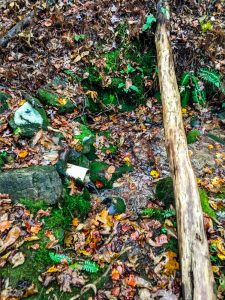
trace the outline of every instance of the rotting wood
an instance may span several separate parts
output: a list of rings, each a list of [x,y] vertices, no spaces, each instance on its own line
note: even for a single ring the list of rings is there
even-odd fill
[[[163,109],[163,116],[165,135],[165,139],[169,163],[173,179],[176,209],[178,231],[179,253],[181,265],[183,299],[188,300],[194,299],[209,300],[215,299],[213,288],[214,280],[209,255],[208,245],[203,223],[203,216],[198,189],[194,172],[189,158],[185,132],[182,117],[180,98],[175,72],[172,51],[169,40],[169,7],[166,1],[159,1],[157,8],[158,13],[157,20],[158,20],[155,39],[157,53],[158,67],[158,72]]]
[[[0,38],[0,47],[6,47],[9,42],[16,34],[22,30],[31,23],[32,20],[34,15],[34,11],[32,11],[20,21],[7,32],[6,35]]]

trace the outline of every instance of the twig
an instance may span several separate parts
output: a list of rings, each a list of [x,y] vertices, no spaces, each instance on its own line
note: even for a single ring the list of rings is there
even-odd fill
[[[26,15],[28,16],[24,16],[26,17],[20,21],[6,33],[6,35],[1,38],[0,39],[0,46],[2,47],[6,47],[9,41],[19,32],[31,23],[32,20],[34,15],[34,11],[31,11],[31,12]]]

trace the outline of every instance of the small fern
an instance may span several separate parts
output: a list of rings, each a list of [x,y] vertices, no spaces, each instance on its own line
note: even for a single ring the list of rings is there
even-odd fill
[[[84,262],[82,266],[82,270],[83,270],[90,273],[94,273],[98,272],[99,268],[98,264],[95,263],[95,262],[88,260],[84,261]]]
[[[70,259],[67,255],[51,252],[49,252],[49,255],[51,259],[54,263],[61,263],[63,259],[64,260],[67,260],[68,263],[71,263],[72,262],[71,257]]]
[[[209,69],[203,68],[201,68],[198,73],[201,78],[205,81],[211,84],[216,87],[225,94],[225,88],[223,87],[222,78],[219,72],[214,71]]]
[[[181,78],[180,83],[180,87],[183,88],[181,87],[186,87],[188,86],[190,82],[191,74],[190,72],[184,72]]]

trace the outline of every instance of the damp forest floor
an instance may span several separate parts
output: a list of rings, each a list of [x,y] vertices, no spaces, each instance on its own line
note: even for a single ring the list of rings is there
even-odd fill
[[[172,182],[165,148],[162,107],[157,75],[157,65],[154,42],[156,7],[152,1],[68,1],[19,1],[0,3],[0,19],[1,37],[30,11],[35,11],[32,22],[1,49],[0,60],[0,172],[34,166],[55,166],[63,182],[63,195],[58,204],[49,207],[44,200],[21,199],[16,203],[0,191],[0,300],[32,299],[39,300],[82,299],[86,300],[117,299],[164,299],[173,300],[181,298],[181,273],[179,259],[176,218]],[[182,103],[182,112],[191,161],[196,175],[204,217],[204,225],[209,245],[210,257],[214,274],[217,299],[224,299],[225,295],[225,230],[225,136],[224,129],[225,119],[224,72],[225,60],[222,48],[225,34],[223,23],[224,8],[221,1],[183,4],[171,1],[171,38],[178,81]],[[28,126],[15,126],[15,112],[27,102],[36,104],[35,109],[40,112],[46,126],[33,126],[31,118]],[[90,171],[83,182],[66,175],[67,163],[86,168]]]

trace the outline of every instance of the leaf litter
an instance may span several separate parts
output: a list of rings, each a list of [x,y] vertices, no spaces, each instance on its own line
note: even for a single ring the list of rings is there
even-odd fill
[[[61,0],[49,7],[43,1],[10,1],[0,4],[3,35],[30,10],[37,10],[33,24],[9,42],[8,47],[4,48],[1,55],[1,90],[10,96],[9,107],[0,117],[0,133],[1,159],[4,163],[3,170],[39,165],[55,165],[71,148],[79,153],[88,153],[93,145],[97,161],[107,164],[100,171],[100,176],[93,176],[93,186],[91,192],[91,208],[85,220],[73,211],[70,226],[65,232],[62,243],[53,228],[45,228],[55,209],[42,209],[32,212],[22,204],[13,204],[9,196],[0,194],[0,268],[10,266],[12,272],[24,264],[30,257],[28,253],[38,252],[44,246],[49,260],[43,270],[36,274],[39,283],[44,289],[32,282],[32,278],[27,278],[12,286],[9,277],[0,278],[1,290],[1,299],[22,299],[30,296],[57,299],[55,284],[59,287],[62,297],[92,299],[178,299],[181,293],[180,270],[177,241],[177,232],[173,200],[168,204],[156,195],[156,187],[159,180],[170,175],[164,143],[161,103],[152,90],[157,83],[155,70],[146,75],[142,69],[144,65],[127,56],[126,44],[132,43],[132,39],[140,36],[140,32],[149,30],[147,39],[153,39],[155,6],[149,8],[144,1],[133,0],[128,3],[115,1],[75,1],[71,4]],[[206,191],[206,198],[215,215],[211,216],[208,206],[204,205],[204,224],[209,243],[211,259],[218,289],[217,299],[223,299],[225,290],[224,269],[224,192],[225,176],[223,168],[225,158],[224,145],[206,135],[212,132],[223,136],[222,123],[211,107],[202,109],[186,107],[182,110],[186,132],[193,130],[192,120],[197,117],[198,136],[196,142],[188,146],[197,177],[198,185]],[[207,0],[200,4],[184,5],[172,5],[172,41],[178,73],[189,67],[192,72],[202,64],[206,67],[224,71],[224,55],[222,51],[223,32],[221,27],[224,8],[219,0],[211,5]],[[39,128],[32,139],[21,137],[19,128],[13,132],[8,123],[10,116],[25,103],[25,90],[33,94],[44,85],[58,95],[56,106],[45,107],[50,123],[47,131]],[[117,97],[137,98],[142,85],[135,82],[134,72],[144,79],[145,103],[140,103],[130,111],[123,111]],[[119,95],[110,94],[105,101],[102,89],[108,89],[116,77],[121,77],[117,85]],[[79,194],[83,186],[73,178],[69,178],[70,196]],[[59,114],[59,109],[67,104],[69,98],[76,105],[73,111],[65,115]],[[118,197],[126,204],[123,213],[117,213]],[[101,111],[90,111],[96,102]],[[126,171],[117,176],[118,170],[122,165]],[[213,95],[212,103],[224,96]],[[80,166],[91,170],[90,160],[86,165]],[[207,44],[212,34],[214,38],[211,44]],[[119,56],[112,52],[118,48],[120,52]],[[182,50],[185,59],[178,59]],[[148,50],[145,45],[143,54]],[[92,83],[91,74],[95,77]],[[45,237],[45,245],[41,244]]]

